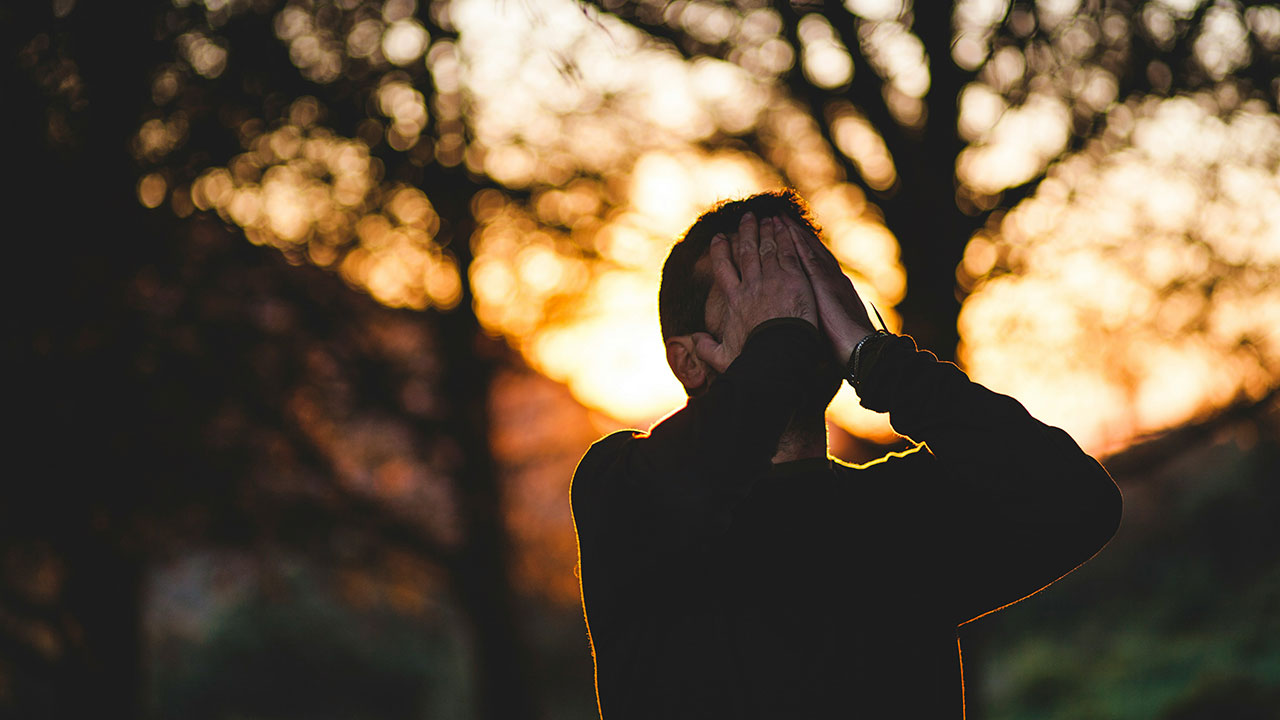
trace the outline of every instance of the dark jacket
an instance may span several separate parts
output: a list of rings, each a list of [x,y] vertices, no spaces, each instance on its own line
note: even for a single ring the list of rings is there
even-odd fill
[[[1033,419],[1017,401],[971,382],[958,368],[916,348],[909,336],[880,340],[875,359],[862,373],[861,402],[873,410],[889,412],[893,428],[918,445],[860,467],[824,458],[771,465],[777,442],[830,350],[816,328],[801,319],[767,323],[752,333],[736,361],[702,394],[645,434],[625,430],[592,445],[573,475],[572,504],[579,545],[583,600],[596,661],[598,697],[604,718],[960,718],[964,710],[957,625],[1027,597],[1088,560],[1114,535],[1121,513],[1121,495],[1107,473],[1064,432]]]

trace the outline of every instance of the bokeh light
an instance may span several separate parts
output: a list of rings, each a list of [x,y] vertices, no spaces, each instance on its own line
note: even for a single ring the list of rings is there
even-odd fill
[[[776,79],[796,61],[776,11],[764,8],[739,13],[711,3],[689,3],[668,19],[709,43],[730,43],[727,59],[700,57],[690,61],[647,41],[634,27],[566,0],[544,2],[533,8],[487,0],[457,0],[448,5],[447,24],[457,35],[433,40],[416,17],[414,0],[386,0],[374,14],[362,3],[324,11],[309,2],[288,2],[274,17],[274,30],[302,75],[319,84],[334,81],[354,62],[380,73],[370,104],[380,118],[366,121],[356,137],[343,137],[323,125],[324,108],[314,98],[299,98],[278,124],[243,119],[237,130],[246,152],[169,193],[174,210],[210,210],[243,229],[252,242],[276,247],[292,258],[335,268],[346,280],[390,306],[451,308],[461,299],[463,278],[451,253],[435,239],[440,224],[427,195],[407,185],[386,182],[373,149],[378,143],[419,160],[466,167],[526,196],[486,189],[471,201],[476,224],[467,274],[478,318],[487,330],[508,339],[534,368],[567,385],[579,402],[628,424],[646,426],[682,403],[685,395],[666,366],[655,310],[660,267],[670,245],[700,212],[717,201],[783,185],[784,177],[810,200],[834,250],[863,293],[896,326],[894,307],[906,291],[895,239],[861,192],[846,182],[833,151],[849,156],[872,187],[889,188],[897,181],[893,161],[875,128],[850,104],[833,108],[833,149],[810,114],[779,92]],[[899,25],[900,4],[858,6],[878,27],[865,41],[877,70],[888,74],[901,97],[916,103],[929,87],[922,45]],[[807,14],[800,24],[804,70],[823,88],[848,84],[855,69],[843,39],[821,15]],[[145,121],[134,140],[135,156],[157,164],[187,140],[187,120],[181,110]],[[864,410],[848,389],[833,402],[830,419],[851,432],[883,442],[894,438],[886,418]],[[227,58],[216,35],[189,36],[182,56],[200,74],[213,78]],[[708,152],[698,147],[715,133],[758,132],[765,158],[741,148]],[[156,74],[152,91],[159,106],[180,92],[183,76],[172,67]],[[170,190],[162,175],[152,174],[139,183],[139,202],[157,208]],[[435,89],[431,106],[410,64],[424,59]],[[214,28],[233,10],[207,6]]]
[[[745,152],[704,153],[694,145],[717,127],[729,133],[761,125],[775,157],[827,226],[830,240],[867,296],[889,315],[906,288],[895,241],[858,190],[842,182],[833,157],[811,117],[781,98],[749,72],[750,62],[736,64],[705,58],[685,63],[669,52],[644,45],[633,29],[608,16],[587,17],[573,4],[544,3],[534,18],[512,6],[474,0],[455,3],[451,17],[460,32],[461,82],[471,93],[477,138],[485,172],[511,187],[536,187],[535,198],[525,205],[492,192],[474,203],[481,227],[472,243],[475,256],[470,275],[480,319],[489,328],[510,338],[534,367],[567,385],[579,401],[632,425],[647,425],[683,402],[685,394],[667,368],[658,329],[656,300],[661,262],[671,244],[702,210],[719,200],[780,186],[781,178],[764,163]],[[773,12],[761,9],[726,24],[731,16],[715,14],[709,31],[737,36],[741,52],[761,52],[781,28]],[[893,437],[885,419],[862,409],[848,392],[833,404],[832,419],[851,431],[884,440]],[[854,127],[849,150],[891,185],[893,167],[876,135]],[[832,42],[833,34],[820,28],[808,31]],[[605,184],[588,178],[594,173],[607,173]],[[696,14],[708,9],[691,5],[684,12]],[[611,205],[613,209],[603,219],[594,214]]]
[[[289,114],[290,121],[273,130],[259,133],[252,124],[243,131],[250,151],[237,156],[225,167],[211,168],[200,175],[191,187],[192,203],[201,210],[214,210],[224,219],[241,227],[252,242],[276,247],[292,257],[306,258],[320,265],[335,265],[346,279],[387,305],[420,309],[432,306],[449,309],[462,298],[462,285],[455,259],[434,241],[440,221],[425,193],[413,187],[381,182],[379,166],[361,140],[335,137],[329,130],[313,125],[320,108],[312,97],[296,100]],[[388,83],[380,92],[395,119],[393,129],[409,125],[408,134],[421,119],[421,96],[405,86]]]
[[[835,88],[846,84],[851,80],[854,69],[853,62],[848,51],[837,37],[835,31],[825,17],[816,13],[809,13],[801,19],[798,26],[798,35],[803,44],[802,58],[804,71],[814,84],[823,88]]]
[[[453,307],[470,282],[478,318],[489,332],[506,338],[534,368],[566,384],[580,402],[630,424],[645,425],[683,401],[661,354],[655,307],[659,267],[668,247],[701,210],[718,200],[790,183],[811,201],[833,249],[863,293],[896,329],[906,281],[895,240],[876,206],[844,176],[838,152],[870,191],[892,192],[901,179],[885,137],[854,103],[834,99],[818,116],[782,91],[779,78],[796,63],[814,88],[838,91],[865,70],[882,79],[886,107],[901,126],[920,129],[931,86],[928,52],[911,27],[911,4],[892,0],[846,0],[858,23],[853,34],[811,11],[797,17],[795,47],[783,39],[783,17],[770,8],[736,9],[710,2],[688,2],[662,13],[660,21],[720,56],[681,55],[613,16],[569,0],[546,0],[535,7],[484,0],[457,0],[427,13],[455,36],[431,37],[415,0],[389,0],[322,11],[309,2],[289,2],[274,16],[274,29],[304,77],[328,84],[359,62],[379,74],[369,105],[376,113],[350,138],[325,128],[317,100],[298,99],[281,124],[244,120],[239,130],[246,152],[184,184],[159,171],[143,174],[136,193],[144,206],[214,210],[257,242],[336,270],[383,303],[411,308]],[[1225,141],[1208,145],[1197,135],[1198,159],[1154,149],[1160,118],[1177,114],[1137,100],[1118,102],[1117,58],[1132,21],[1159,44],[1192,15],[1191,3],[1151,2],[1134,19],[1115,12],[1085,15],[1074,0],[1037,3],[1034,14],[997,0],[964,0],[955,6],[952,60],[976,74],[959,94],[956,130],[967,144],[956,159],[957,199],[973,212],[994,208],[1003,193],[1033,183],[1050,167],[1035,196],[972,238],[958,273],[969,295],[961,318],[962,360],[979,378],[995,378],[1079,434],[1091,448],[1109,448],[1259,389],[1272,368],[1268,359],[1227,366],[1235,379],[1171,394],[1154,389],[1210,365],[1215,353],[1270,358],[1269,342],[1240,318],[1266,318],[1269,305],[1238,312],[1217,300],[1238,295],[1259,303],[1265,288],[1216,283],[1212,302],[1197,303],[1190,275],[1254,277],[1260,230],[1227,211],[1271,181],[1263,159],[1220,166]],[[459,165],[500,185],[473,198],[472,264],[463,271],[436,235],[440,224],[427,193],[382,178],[378,144],[422,162]],[[1250,61],[1245,33],[1280,47],[1280,10],[1209,8],[1194,43],[1195,60],[1213,78],[1223,78]],[[163,67],[152,79],[152,96],[161,107],[182,91],[186,71],[212,79],[224,71],[227,44],[215,31],[236,8],[205,3],[211,30],[182,34],[177,50],[189,68]],[[1156,332],[1149,354],[1106,344],[1092,364],[1065,358],[1084,341],[1086,298],[1096,314]],[[157,165],[188,141],[189,121],[180,108],[145,119],[132,143],[135,157]],[[864,411],[847,390],[834,401],[830,418],[855,434],[882,441],[892,438],[885,418]],[[1169,104],[1240,118],[1261,116],[1224,93]],[[1100,117],[1109,130],[1091,147],[1062,159],[1079,127]],[[1118,188],[1147,188],[1146,194],[1111,192],[1085,211],[1094,174]],[[704,146],[748,130],[758,142],[755,147]],[[1081,419],[1097,402],[1123,410],[1087,422]],[[1013,320],[1034,308],[1056,322]],[[1093,243],[1060,239],[1087,226]],[[1046,360],[1028,348],[1042,347],[1065,355]],[[1225,273],[1217,258],[1252,269]],[[1051,403],[1048,386],[1074,388]],[[427,210],[406,215],[393,208],[417,204]],[[999,337],[1030,337],[1016,348]]]
[[[1139,435],[1167,428],[1240,398],[1261,398],[1280,370],[1280,172],[1280,121],[1257,103],[1238,104],[1205,93],[1194,97],[1133,101],[1112,109],[1101,141],[1053,166],[1034,196],[969,243],[962,271],[975,285],[961,312],[962,358],[977,380],[1021,399],[1035,415],[1063,427],[1094,452],[1116,449]]]
[[[45,436],[28,454],[83,491],[20,482],[8,512],[27,536],[0,551],[4,622],[20,654],[0,661],[0,705],[100,694],[53,692],[103,671],[118,679],[114,715],[149,692],[155,713],[258,716],[307,701],[345,715],[470,717],[469,692],[503,703],[530,679],[548,702],[541,712],[488,711],[494,717],[588,717],[596,710],[582,628],[567,483],[587,444],[609,430],[648,426],[686,401],[664,360],[656,307],[660,263],[697,214],[720,199],[791,185],[810,202],[833,252],[870,307],[989,386],[1017,397],[1039,418],[1065,428],[1104,463],[1125,491],[1126,524],[1105,556],[1037,601],[961,631],[965,641],[1001,624],[1013,639],[978,661],[978,704],[1019,716],[1138,716],[1182,717],[1275,680],[1269,604],[1275,593],[1273,473],[1280,342],[1280,132],[1274,62],[1280,47],[1280,7],[1204,0],[1085,3],[1080,0],[958,0],[941,9],[916,0],[773,3],[750,0],[178,0],[141,8],[53,0],[13,6],[15,150],[24,178],[11,194],[38,226],[20,277],[36,302],[20,319],[19,351],[37,379],[19,415]],[[834,454],[864,460],[905,444],[845,386],[827,413]],[[378,683],[400,676],[407,713],[341,711],[324,693],[353,675]],[[377,661],[315,667],[302,662],[296,686],[256,669],[319,646],[329,659],[348,641],[379,649]],[[366,621],[377,614],[416,629],[414,655],[393,651]],[[339,610],[302,642],[274,641],[318,600]],[[242,706],[236,678],[259,676],[269,709]],[[322,582],[298,582],[294,558],[324,568]],[[160,630],[140,646],[128,638],[139,619]],[[529,629],[537,664],[521,667],[521,634]],[[384,699],[357,682],[353,709]],[[91,464],[133,468],[103,484]],[[93,452],[61,453],[67,436],[86,440]],[[243,612],[285,609],[246,625]],[[130,241],[100,243],[100,226]],[[118,658],[90,669],[76,658]]]

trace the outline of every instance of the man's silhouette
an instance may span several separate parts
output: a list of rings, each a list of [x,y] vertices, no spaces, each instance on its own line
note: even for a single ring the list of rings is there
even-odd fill
[[[1106,544],[1119,524],[1122,498],[1110,477],[1065,432],[1034,420],[1018,402],[971,382],[958,368],[916,348],[912,338],[874,331],[860,298],[824,245],[803,201],[789,190],[720,204],[699,218],[672,250],[664,266],[659,305],[668,362],[690,396],[686,406],[644,433],[623,430],[593,444],[572,479],[572,503],[579,544],[582,593],[595,658],[598,700],[604,720],[632,718],[960,718],[964,712],[957,625],[1022,599],[1076,568]],[[824,411],[843,379],[853,383],[865,408],[888,413],[894,429],[918,444],[861,467],[827,458]]]

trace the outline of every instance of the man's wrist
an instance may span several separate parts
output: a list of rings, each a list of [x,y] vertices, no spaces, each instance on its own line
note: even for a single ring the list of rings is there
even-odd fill
[[[875,332],[862,328],[853,328],[850,332],[842,333],[840,337],[835,339],[833,343],[836,354],[841,361],[846,361],[850,359],[852,354],[858,343]]]
[[[749,332],[742,344],[743,348],[751,338],[762,331],[775,326],[803,328],[805,333],[816,338],[821,338],[821,333],[814,324],[805,318],[793,316],[780,316],[765,320],[759,323]]]
[[[855,390],[859,390],[869,365],[868,359],[882,339],[891,337],[886,330],[878,329],[867,333],[858,339],[847,357],[845,368],[845,375],[848,380]]]

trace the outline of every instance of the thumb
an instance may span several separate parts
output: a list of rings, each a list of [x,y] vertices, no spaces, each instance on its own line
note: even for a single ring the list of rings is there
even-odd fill
[[[726,347],[721,343],[716,341],[710,334],[703,332],[698,332],[693,334],[694,347],[695,353],[718,373],[723,373],[732,360]]]

